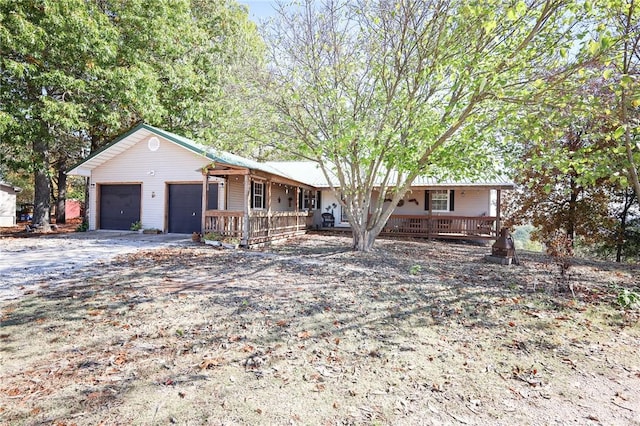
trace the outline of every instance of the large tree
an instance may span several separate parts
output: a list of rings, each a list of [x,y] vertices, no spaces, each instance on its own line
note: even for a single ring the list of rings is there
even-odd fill
[[[246,10],[234,1],[208,2],[197,0],[48,0],[16,2],[9,0],[0,0],[0,32],[1,38],[0,83],[3,87],[0,108],[0,130],[3,144],[2,161],[11,160],[14,169],[28,164],[34,172],[36,193],[34,221],[47,227],[52,177],[57,175],[59,212],[64,198],[64,170],[76,160],[99,148],[118,134],[141,120],[210,142],[218,140],[221,135],[216,131],[231,113],[231,108],[222,109],[218,106],[225,97],[224,88],[237,74],[226,75],[229,70],[236,70],[243,61],[257,60],[260,50],[260,40]]]
[[[50,152],[57,142],[56,136],[82,128],[85,123],[84,100],[88,82],[97,79],[102,66],[114,58],[115,34],[108,25],[108,18],[78,0],[14,2],[2,0],[0,4],[1,59],[0,70],[1,87],[0,103],[4,124],[2,129],[3,161],[20,164],[32,171],[34,178],[35,194],[34,223],[39,223],[48,228],[50,201]]]
[[[566,240],[572,243],[579,237],[582,243],[590,244],[615,239],[617,221],[610,208],[614,200],[616,187],[611,181],[611,173],[609,167],[601,167],[597,159],[605,157],[612,144],[612,142],[600,137],[600,133],[585,123],[570,125],[552,121],[547,125],[552,128],[561,128],[565,125],[565,132],[561,137],[524,144],[525,148],[515,167],[515,181],[519,189],[508,196],[505,210],[506,226],[532,224],[536,229],[533,233],[534,239],[548,244],[561,233]],[[601,177],[594,181],[596,173]]]
[[[564,88],[571,99],[560,108],[550,108],[543,104],[529,114],[530,124],[541,123],[537,126],[512,127],[515,137],[525,142],[518,145],[521,150],[514,165],[516,180],[521,186],[510,207],[512,223],[530,222],[538,227],[537,235],[541,241],[548,241],[557,229],[565,233],[572,242],[577,238],[586,244],[615,246],[617,260],[621,260],[627,223],[635,209],[636,195],[640,188],[638,181],[638,166],[640,159],[640,134],[637,129],[640,118],[640,87],[638,83],[640,56],[640,28],[638,18],[640,10],[633,0],[600,1],[594,17],[594,38],[599,38],[606,44],[594,65],[580,71],[578,83]]]
[[[620,151],[624,152],[626,163],[626,176],[636,195],[640,197],[640,181],[639,176],[640,154],[640,132],[639,128],[640,120],[640,7],[635,0],[613,0],[602,3],[604,13],[609,19],[605,21],[612,27],[613,34],[618,37],[618,44],[610,51],[611,55],[609,59],[613,73],[609,73],[607,77],[612,77],[611,87],[616,96],[617,104],[614,108],[618,113],[619,126],[613,133],[613,138],[619,140]]]
[[[270,101],[282,119],[278,131],[300,154],[318,162],[331,186],[338,194],[353,231],[353,248],[368,251],[396,205],[418,175],[471,177],[500,163],[499,124],[506,120],[518,120],[525,105],[537,102],[577,67],[577,57],[568,53],[581,48],[574,40],[582,38],[587,27],[575,25],[590,9],[565,0],[503,1],[471,2],[460,0],[334,0],[314,1],[308,0],[297,6],[282,9],[268,36],[272,66],[269,71]]]

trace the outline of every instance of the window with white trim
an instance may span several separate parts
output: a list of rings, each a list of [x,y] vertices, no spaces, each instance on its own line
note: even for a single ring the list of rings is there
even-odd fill
[[[253,182],[252,201],[253,199],[253,208],[258,209],[265,209],[265,184],[261,182]]]
[[[431,193],[431,210],[437,212],[448,212],[450,204],[449,203],[449,196],[450,190],[432,190]]]

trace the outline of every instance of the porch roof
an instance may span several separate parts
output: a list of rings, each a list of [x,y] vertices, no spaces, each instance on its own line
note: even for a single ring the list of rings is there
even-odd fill
[[[464,179],[440,179],[430,176],[420,176],[412,183],[412,188],[457,188],[455,187],[467,188],[514,189],[515,185],[505,176],[498,176],[475,179],[468,178]],[[286,161],[282,162],[266,162],[271,166],[287,174],[296,180],[318,188],[328,188],[330,187],[318,163],[311,161]],[[393,182],[398,172],[393,172],[390,181]],[[337,180],[336,176],[330,172],[330,178]],[[376,184],[380,183],[382,179],[381,177],[377,180]]]
[[[204,145],[182,136],[143,123],[135,127],[101,149],[95,152],[69,170],[67,174],[89,176],[92,170],[125,151],[137,143],[149,137],[154,134],[172,142],[212,162],[234,167],[259,171],[317,188],[326,188],[330,187],[317,162],[309,161],[284,161],[260,162]],[[459,187],[470,188],[513,189],[515,185],[504,176],[490,177],[483,179],[440,179],[428,176],[420,176],[413,183],[412,188],[452,188]],[[330,172],[330,178],[337,183],[336,176]],[[390,181],[395,180],[393,175]],[[382,182],[380,177],[377,183]]]

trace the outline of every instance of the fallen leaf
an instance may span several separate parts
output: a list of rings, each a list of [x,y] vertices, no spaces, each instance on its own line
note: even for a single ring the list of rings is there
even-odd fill
[[[113,363],[117,365],[121,365],[127,362],[127,360],[126,353],[122,352],[118,354],[118,355],[113,362]]]
[[[297,335],[297,337],[302,339],[306,339],[310,338],[311,334],[308,331],[304,330],[306,331],[299,332]]]
[[[21,391],[17,388],[12,388],[7,391],[7,394],[10,396],[16,396],[21,394]]]

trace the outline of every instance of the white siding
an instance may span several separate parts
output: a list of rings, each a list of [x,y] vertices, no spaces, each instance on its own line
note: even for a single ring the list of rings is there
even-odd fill
[[[480,216],[484,215],[486,216],[490,215],[490,190],[486,189],[482,190],[475,190],[459,189],[455,191],[455,211],[450,213],[450,214],[458,216]]]
[[[16,225],[16,197],[15,192],[11,189],[7,188],[3,186],[0,186],[0,227],[10,227]]]
[[[454,189],[454,211],[446,212],[433,212],[434,215],[467,216],[478,216],[490,214],[490,191],[487,189]],[[404,205],[396,208],[393,214],[414,215],[418,215],[429,214],[425,207],[425,194],[423,190],[415,190],[406,194],[404,198]]]
[[[244,176],[230,176],[227,185],[227,209],[231,211],[244,211]]]
[[[192,152],[178,145],[145,130],[141,130],[130,136],[139,139],[137,143],[92,171],[90,191],[90,229],[96,229],[97,219],[96,191],[97,185],[118,183],[141,184],[141,221],[144,228],[157,228],[166,232],[166,216],[167,196],[166,192],[168,183],[202,183],[202,174],[200,169],[210,163],[208,159]],[[160,141],[160,147],[155,151],[151,151],[148,146],[148,138],[155,135]]]

